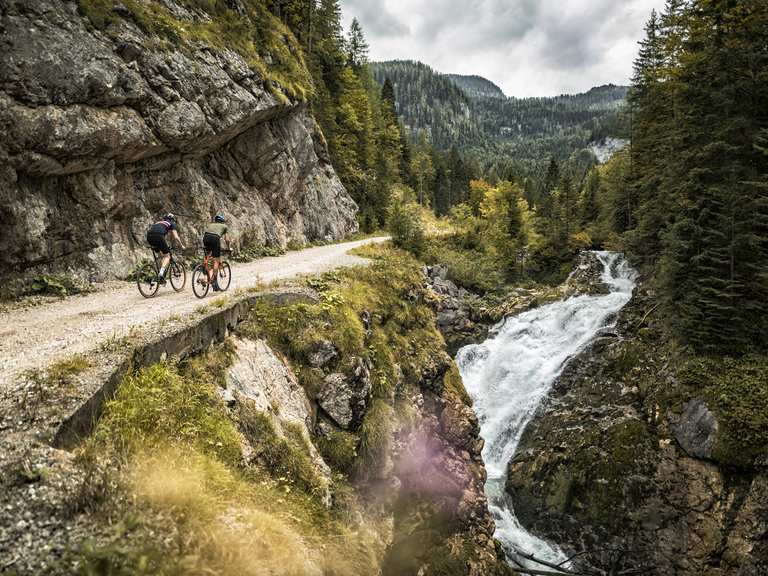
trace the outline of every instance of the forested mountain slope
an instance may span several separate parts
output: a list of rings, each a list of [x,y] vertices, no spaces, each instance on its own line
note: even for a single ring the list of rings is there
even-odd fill
[[[469,96],[475,98],[485,97],[498,98],[506,98],[506,96],[501,88],[489,80],[480,76],[474,75],[468,75],[448,74],[446,76]]]
[[[627,87],[609,85],[595,88],[586,93],[546,98],[506,98],[496,86],[482,78],[440,74],[422,63],[409,61],[376,62],[371,65],[375,78],[383,84],[388,78],[394,87],[398,113],[414,136],[423,130],[428,134],[434,146],[440,149],[449,149],[455,146],[463,153],[481,153],[486,157],[513,157],[524,166],[544,161],[552,156],[564,161],[575,151],[607,136],[625,136],[624,127],[618,116],[627,94]]]

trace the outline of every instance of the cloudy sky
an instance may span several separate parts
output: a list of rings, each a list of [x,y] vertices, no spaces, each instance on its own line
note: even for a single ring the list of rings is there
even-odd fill
[[[423,61],[440,72],[481,75],[497,83],[510,96],[544,96],[585,91],[594,86],[609,83],[627,83],[644,24],[653,8],[661,9],[665,0],[341,0],[347,27],[354,16],[360,21],[371,46],[371,60],[412,59]]]

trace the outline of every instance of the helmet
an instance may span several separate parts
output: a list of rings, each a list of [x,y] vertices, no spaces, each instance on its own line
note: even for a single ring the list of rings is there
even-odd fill
[[[217,214],[214,218],[214,221],[218,223],[222,223],[226,222],[226,218],[221,214]]]
[[[167,213],[163,218],[169,221],[174,222],[176,219],[175,215],[172,213]]]

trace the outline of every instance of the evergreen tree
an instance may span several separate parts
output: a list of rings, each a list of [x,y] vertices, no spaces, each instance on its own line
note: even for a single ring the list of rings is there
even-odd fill
[[[596,169],[592,169],[588,174],[584,183],[579,204],[579,210],[582,228],[586,228],[591,224],[597,222],[599,217],[598,193],[600,186],[600,172]]]
[[[363,31],[357,18],[354,18],[351,24],[346,45],[348,58],[348,62],[354,69],[359,69],[368,63],[368,56],[369,46],[365,38]]]

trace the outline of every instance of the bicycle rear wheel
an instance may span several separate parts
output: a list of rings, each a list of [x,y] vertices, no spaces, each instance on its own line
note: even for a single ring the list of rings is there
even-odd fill
[[[151,298],[155,296],[159,289],[159,285],[157,275],[157,271],[151,262],[144,262],[138,266],[135,272],[137,287],[142,296],[146,298]]]
[[[192,276],[192,289],[196,297],[201,299],[205,297],[209,290],[208,278],[207,271],[204,266],[198,264],[193,271]]]
[[[170,273],[170,281],[173,291],[180,292],[184,289],[186,282],[186,271],[183,265],[173,259],[171,264]]]
[[[231,268],[228,262],[221,262],[219,267],[218,276],[218,286],[221,291],[227,291],[231,283]]]

